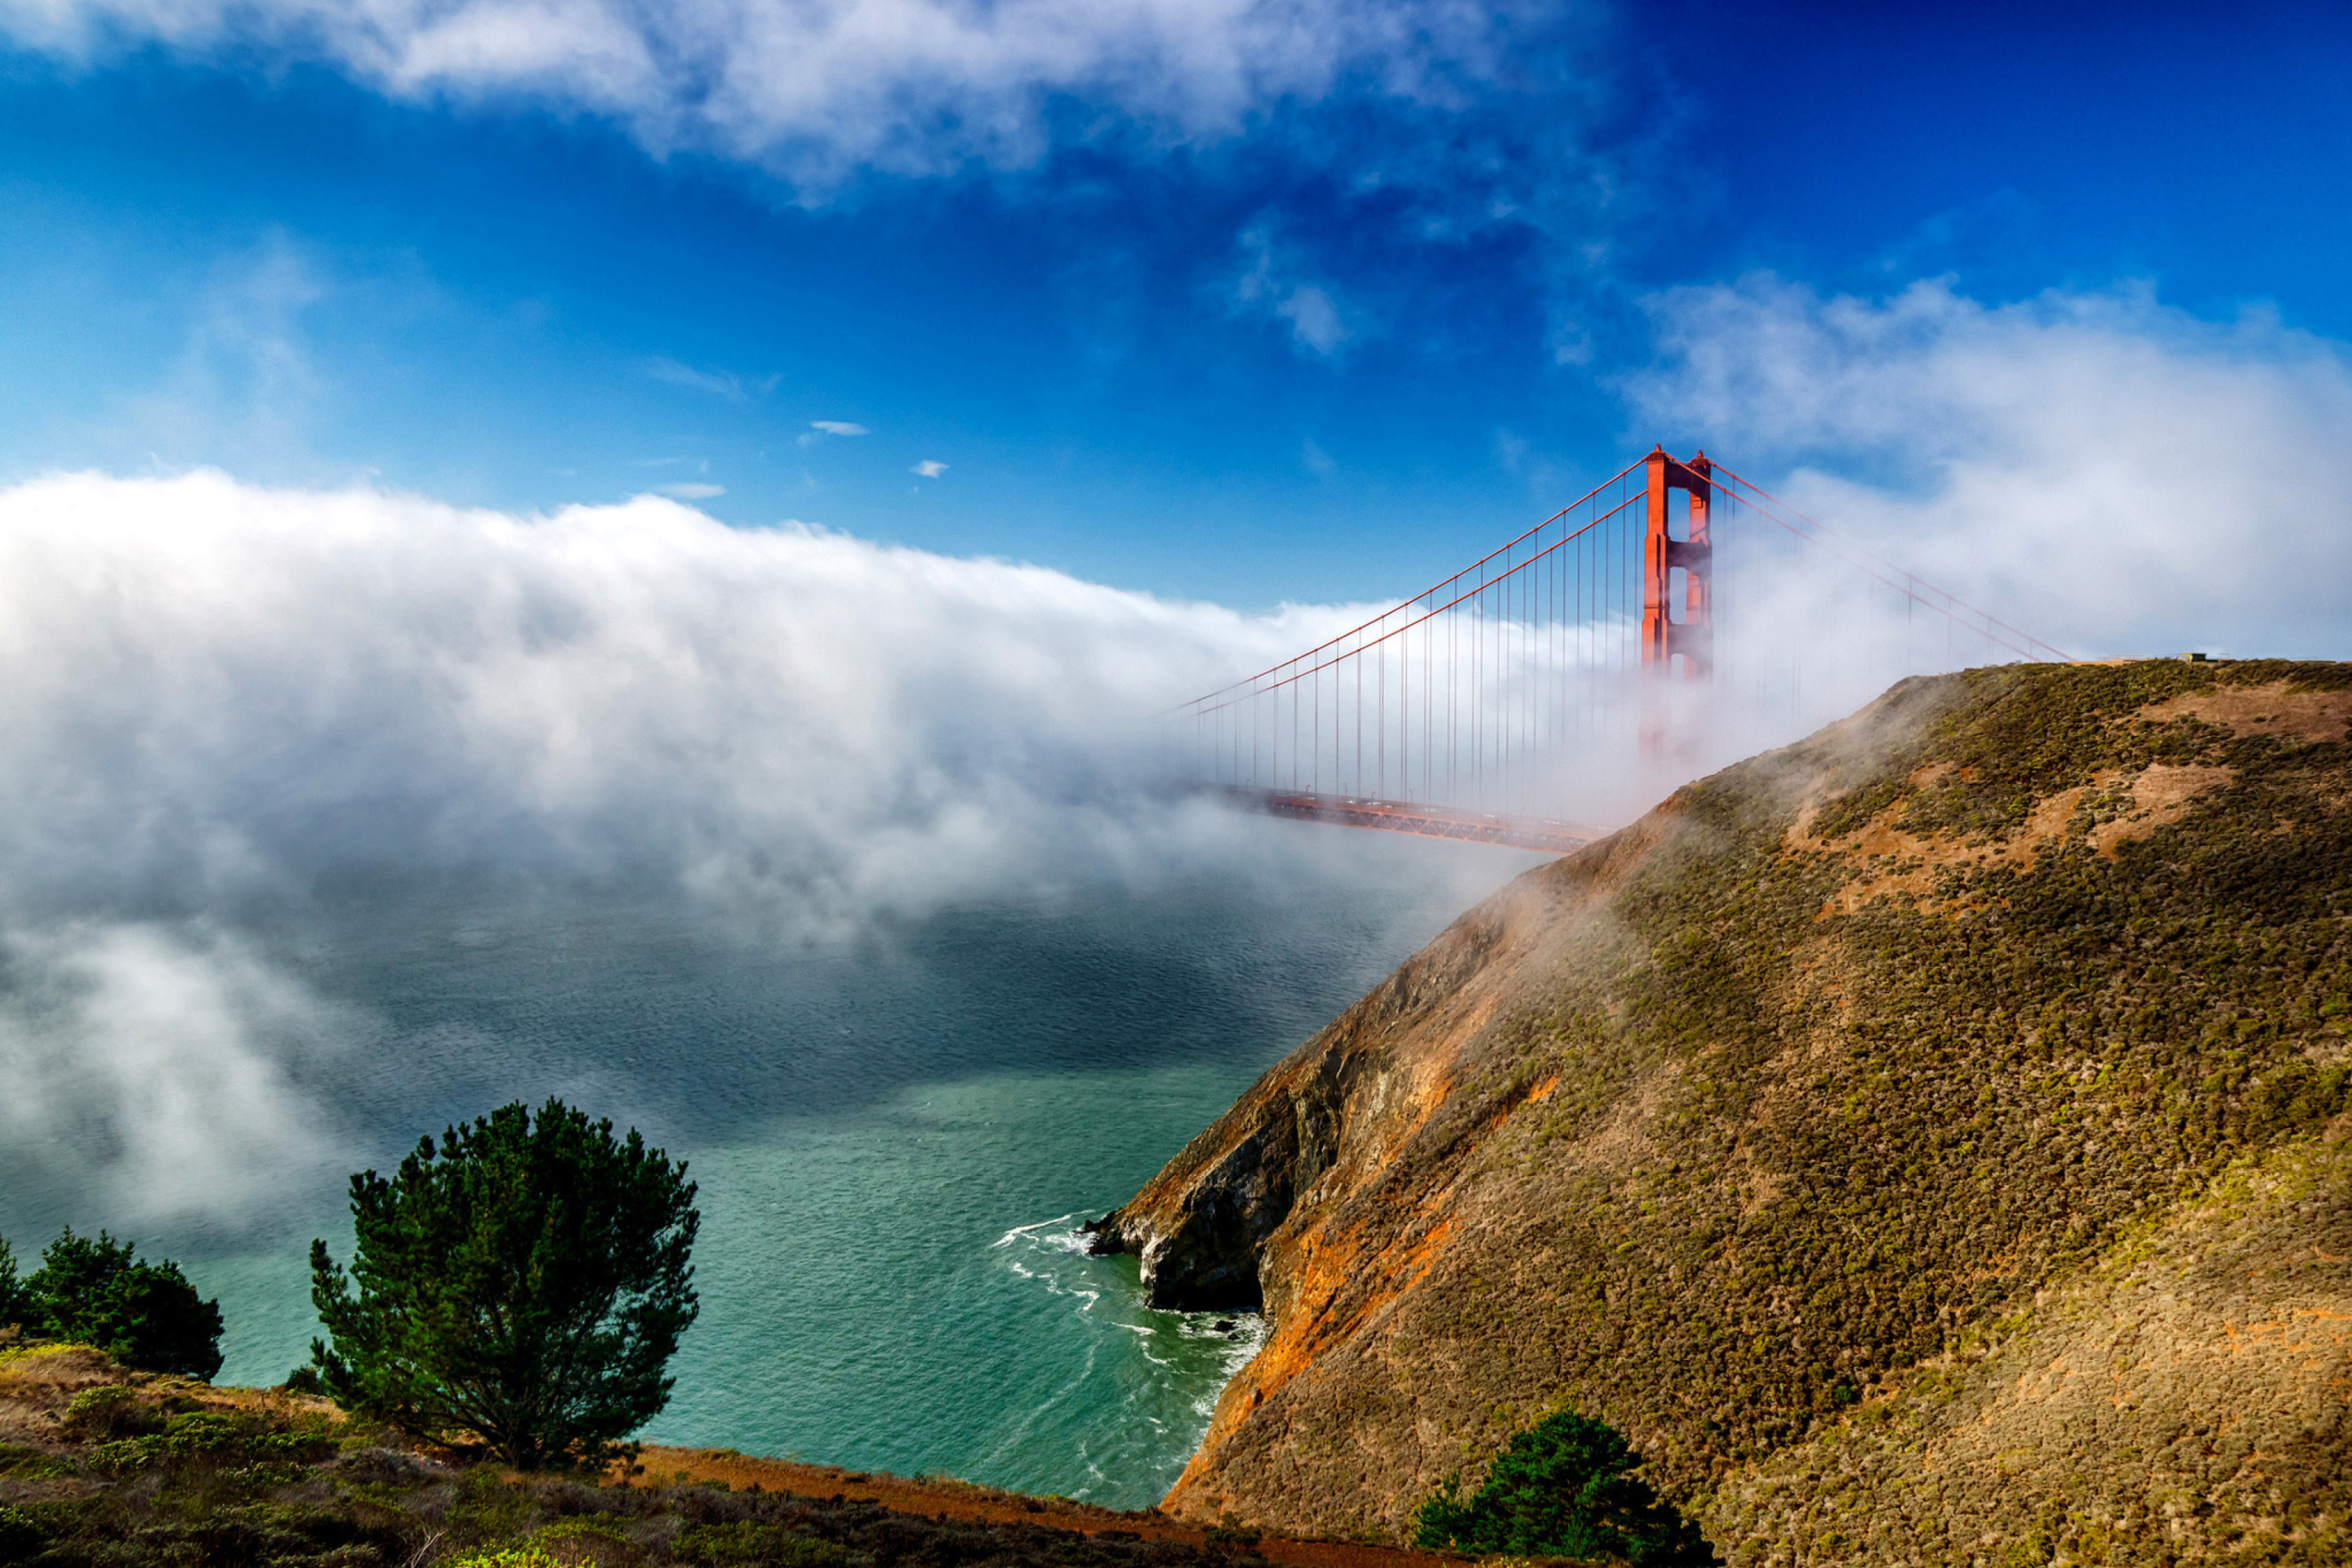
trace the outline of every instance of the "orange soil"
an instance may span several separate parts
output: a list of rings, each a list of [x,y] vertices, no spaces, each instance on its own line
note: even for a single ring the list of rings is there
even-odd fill
[[[2130,717],[2159,723],[2179,717],[2193,717],[2244,735],[2263,734],[2288,737],[2306,742],[2342,742],[2352,728],[2352,690],[2298,691],[2283,680],[2258,687],[2220,687],[2144,706]]]
[[[2099,773],[2091,784],[2057,792],[2038,803],[2021,830],[2007,840],[1906,832],[1895,825],[1911,802],[1907,796],[1883,808],[1860,832],[1835,843],[1813,837],[1811,826],[1817,805],[1807,805],[1783,841],[1791,852],[1824,852],[1869,868],[1877,862],[1897,868],[1855,879],[1826,903],[1816,919],[1855,911],[1876,897],[1906,892],[1921,900],[1922,911],[1965,917],[1971,906],[1930,901],[1938,868],[2011,865],[2030,875],[2042,853],[2064,838],[2086,795],[2112,793],[2120,786],[2128,800],[2126,814],[2091,828],[2087,837],[2098,856],[2113,859],[2120,845],[2147,839],[2160,828],[2181,820],[2198,797],[2231,781],[2235,771],[2228,766],[2155,763],[2127,776],[2121,769]],[[1949,772],[1950,763],[1936,763],[1914,773],[1909,781],[1916,788],[1932,787]],[[2275,695],[2259,707],[2276,707]]]
[[[838,1494],[901,1512],[930,1517],[1035,1525],[1090,1534],[1112,1531],[1203,1545],[1207,1532],[1153,1511],[1122,1512],[1056,1498],[1028,1497],[945,1479],[918,1479],[742,1455],[730,1450],[688,1449],[647,1445],[639,1456],[646,1481],[722,1481],[731,1489],[751,1489],[825,1498]],[[1287,1539],[1269,1534],[1260,1538],[1255,1551],[1269,1561],[1314,1568],[1451,1568],[1466,1558],[1343,1542]]]

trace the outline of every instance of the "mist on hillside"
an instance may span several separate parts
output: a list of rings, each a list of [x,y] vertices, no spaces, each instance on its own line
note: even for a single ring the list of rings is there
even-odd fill
[[[1307,888],[1417,912],[1465,906],[1525,861],[1489,851],[1420,858],[1373,851],[1361,835],[1246,818],[1195,795],[1157,713],[1357,624],[1365,605],[1290,605],[1256,615],[1108,588],[1035,567],[880,547],[814,528],[733,529],[667,500],[526,515],[465,510],[381,489],[282,490],[204,471],[163,479],[55,475],[0,491],[0,776],[14,807],[0,826],[0,1139],[106,1216],[240,1215],[338,1146],[331,1086],[406,1047],[379,1008],[320,988],[304,959],[404,910],[454,931],[468,908],[523,920],[536,900],[687,912],[702,936],[777,953],[856,952],[951,910],[1212,885],[1276,901]],[[2332,654],[2352,569],[2335,541],[2352,380],[2336,351],[2255,317],[2211,327],[2126,292],[1988,309],[1931,284],[1875,305],[1755,279],[1654,299],[1666,355],[1626,389],[1650,429],[1684,430],[1851,540],[2080,657],[2171,652]],[[1678,784],[1850,713],[1903,675],[2011,658],[1803,544],[1719,523],[1717,678],[1663,691],[1667,745],[1643,758],[1637,686],[1602,689],[1584,744],[1554,752],[1550,813],[1606,826],[1628,820]]]

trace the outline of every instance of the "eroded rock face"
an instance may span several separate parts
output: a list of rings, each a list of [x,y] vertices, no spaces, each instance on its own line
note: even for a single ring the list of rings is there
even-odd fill
[[[1258,1249],[1291,1211],[1297,1191],[1330,1163],[1330,1126],[1339,1104],[1318,1075],[1296,1094],[1276,1086],[1236,1107],[1229,1119],[1211,1131],[1210,1163],[1170,1194],[1167,1205],[1133,1203],[1090,1226],[1095,1253],[1129,1252],[1139,1257],[1150,1306],[1177,1310],[1257,1310],[1263,1300],[1258,1273]]]
[[[1204,1445],[1163,1506],[1322,1532],[1402,1534],[1412,1508],[1448,1473],[1475,1479],[1510,1433],[1562,1402],[1622,1427],[1735,1563],[2162,1560],[2273,1551],[2309,1562],[2352,1560],[2352,1447],[2340,1392],[2352,1384],[2352,1194],[2329,1140],[2352,1128],[2352,666],[2147,664],[1993,670],[1903,685],[1855,720],[1690,787],[1624,834],[1525,877],[1462,920],[1256,1085],[1102,1227],[1102,1245],[1139,1252],[1159,1303],[1265,1307],[1268,1340],[1223,1395]]]
[[[1638,831],[1531,874],[1458,921],[1371,993],[1258,1081],[1227,1113],[1194,1140],[1133,1200],[1090,1226],[1096,1252],[1136,1255],[1151,1306],[1175,1310],[1260,1309],[1265,1299],[1259,1270],[1269,1244],[1306,1196],[1353,1185],[1384,1164],[1457,1089],[1465,1048],[1493,1018],[1535,938],[1641,855],[1671,824],[1666,812]]]

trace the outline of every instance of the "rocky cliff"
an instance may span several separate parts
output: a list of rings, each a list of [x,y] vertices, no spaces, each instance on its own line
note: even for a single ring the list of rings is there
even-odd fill
[[[1175,1513],[1393,1536],[1443,1476],[1475,1477],[1509,1434],[1561,1402],[1611,1419],[1652,1457],[1654,1476],[1736,1563],[2352,1561],[2352,1151],[2346,1045],[2352,1008],[2352,665],[2142,663],[2002,668],[1905,683],[1853,720],[1687,787],[1616,837],[1529,873],[1463,919],[1256,1085],[1100,1228],[1099,1246],[1136,1252],[1162,1305],[1265,1307],[1267,1342],[1223,1394],[1203,1447],[1166,1502]]]

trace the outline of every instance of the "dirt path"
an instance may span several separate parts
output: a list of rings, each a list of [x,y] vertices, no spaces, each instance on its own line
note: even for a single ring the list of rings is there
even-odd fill
[[[730,1451],[647,1446],[640,1456],[646,1481],[723,1481],[730,1489],[776,1491],[824,1498],[839,1494],[853,1500],[869,1500],[891,1510],[924,1516],[1039,1525],[1091,1534],[1120,1531],[1141,1538],[1175,1540],[1201,1546],[1207,1532],[1153,1511],[1122,1512],[1065,1500],[1031,1497],[948,1479],[918,1479],[742,1455]],[[1255,1547],[1263,1558],[1303,1568],[1458,1568],[1465,1558],[1344,1542],[1297,1540],[1266,1534]]]

